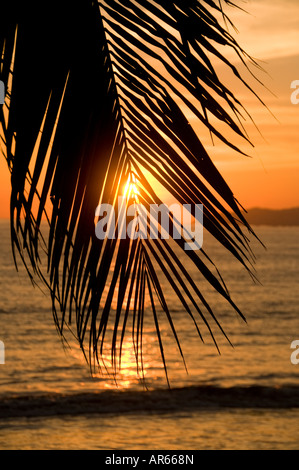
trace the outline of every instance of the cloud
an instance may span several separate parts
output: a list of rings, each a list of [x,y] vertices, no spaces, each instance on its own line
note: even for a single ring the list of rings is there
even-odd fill
[[[294,55],[298,55],[299,33],[298,21],[299,15],[299,4],[298,0],[253,0],[240,4],[248,13],[235,9],[231,8],[227,10],[228,15],[239,30],[239,34],[237,34],[237,40],[247,52],[259,60],[268,61],[273,58],[286,57]]]

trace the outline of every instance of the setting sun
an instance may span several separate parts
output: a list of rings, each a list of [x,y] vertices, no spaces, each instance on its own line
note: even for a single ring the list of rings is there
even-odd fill
[[[128,179],[125,185],[124,184],[123,194],[124,196],[128,198],[128,199],[133,198],[136,200],[138,196],[140,193],[138,189],[138,182],[134,173],[130,172]]]

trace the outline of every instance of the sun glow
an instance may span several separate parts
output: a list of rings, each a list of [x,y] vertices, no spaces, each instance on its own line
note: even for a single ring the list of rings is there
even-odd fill
[[[138,195],[140,195],[140,193],[138,189],[138,182],[134,173],[130,172],[126,183],[124,186],[123,191],[123,195],[128,199],[133,198],[136,200],[138,199]]]
[[[144,380],[151,366],[149,360],[149,347],[154,337],[151,335],[145,335],[143,338],[143,346],[145,350],[141,358],[140,351],[139,353],[138,360],[136,356],[136,344],[134,345],[132,338],[125,336],[123,341],[120,360],[119,353],[120,355],[119,344],[116,352],[115,365],[113,365],[111,358],[111,352],[110,347],[104,347],[100,363],[100,369],[93,372],[93,378],[99,379],[101,385],[108,389],[128,388],[140,384],[140,380]],[[105,377],[105,381],[103,383],[103,377]]]

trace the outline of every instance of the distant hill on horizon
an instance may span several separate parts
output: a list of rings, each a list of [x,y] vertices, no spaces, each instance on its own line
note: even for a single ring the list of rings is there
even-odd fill
[[[260,225],[283,226],[299,226],[299,206],[294,208],[286,209],[276,209],[254,208],[247,210],[246,218],[250,225]]]
[[[290,208],[284,209],[274,209],[254,207],[255,208],[247,209],[247,213],[245,213],[245,217],[250,225],[254,225],[277,226],[299,226],[299,207]],[[1,218],[0,216],[0,221],[4,221],[8,222],[10,218]]]

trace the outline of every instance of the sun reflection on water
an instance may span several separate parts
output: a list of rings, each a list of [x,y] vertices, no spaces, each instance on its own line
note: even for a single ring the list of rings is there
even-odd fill
[[[150,368],[150,359],[147,354],[146,356],[141,356],[140,349],[137,354],[137,347],[132,338],[125,338],[123,342],[120,356],[120,348],[118,347],[114,358],[111,357],[111,349],[109,341],[107,341],[106,347],[103,351],[100,367],[101,369],[93,375],[94,377],[103,380],[104,376],[106,379],[104,387],[110,389],[121,388],[126,389],[138,386],[146,377]],[[145,351],[148,339],[147,337],[143,339],[144,343],[143,346]]]

